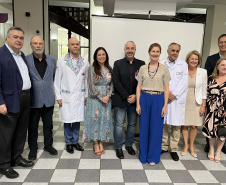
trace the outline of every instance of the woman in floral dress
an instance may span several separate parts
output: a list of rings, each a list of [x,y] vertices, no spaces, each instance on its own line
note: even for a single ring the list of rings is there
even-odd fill
[[[209,150],[208,157],[210,160],[214,160],[214,146],[216,138],[217,138],[217,148],[215,156],[215,162],[219,162],[221,158],[221,150],[223,146],[225,141],[225,137],[221,136],[219,139],[217,136],[217,126],[221,124],[222,124],[226,125],[226,58],[222,58],[220,59],[219,59],[212,75],[209,79],[207,91],[207,109],[206,116],[204,122],[202,131],[204,136],[205,136],[209,138],[210,149]]]
[[[113,89],[112,73],[112,69],[109,64],[109,60],[108,55],[106,51],[103,47],[100,47],[95,50],[93,58],[94,60],[93,65],[88,68],[88,91],[89,93],[87,102],[86,107],[84,124],[83,139],[85,141],[89,141],[93,140],[93,149],[95,154],[100,155],[105,153],[102,142],[103,140],[108,142],[109,140],[113,138],[113,128],[111,106],[111,96]]]

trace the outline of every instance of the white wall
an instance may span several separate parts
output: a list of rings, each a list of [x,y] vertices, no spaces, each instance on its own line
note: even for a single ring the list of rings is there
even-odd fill
[[[124,46],[127,41],[134,41],[136,45],[136,53],[135,57],[143,60],[147,63],[149,62],[149,58],[148,49],[151,44],[155,42],[159,43],[162,47],[162,53],[160,57],[160,60],[166,59],[168,55],[167,52],[168,45],[172,42],[176,42],[181,45],[181,49],[179,57],[180,59],[185,60],[187,53],[194,49],[201,52],[203,39],[204,28],[204,24],[192,23],[176,22],[160,21],[144,20],[136,19],[116,18],[104,17],[92,16],[92,27],[91,54],[92,57],[96,48],[102,46],[108,51],[111,66],[113,66],[114,61],[124,57]]]
[[[31,53],[32,51],[30,47],[30,38],[33,36],[37,35],[36,30],[40,30],[40,36],[44,37],[43,36],[44,29],[43,24],[43,5],[42,0],[14,0],[14,25],[20,27],[24,30],[25,34],[24,46],[23,46],[22,50],[26,55]],[[47,36],[43,39],[45,40],[46,53],[48,53],[48,45],[49,45]],[[30,17],[25,17],[25,12],[30,12]],[[50,28],[45,28],[46,32]],[[45,6],[47,1],[49,0],[45,0]],[[46,13],[45,16],[47,16]]]

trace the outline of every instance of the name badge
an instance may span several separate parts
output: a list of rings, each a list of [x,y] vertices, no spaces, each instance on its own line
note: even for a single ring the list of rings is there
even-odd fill
[[[182,72],[176,72],[176,75],[182,75],[184,73]]]

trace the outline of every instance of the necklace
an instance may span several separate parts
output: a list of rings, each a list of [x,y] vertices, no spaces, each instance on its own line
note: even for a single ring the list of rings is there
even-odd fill
[[[159,62],[158,61],[158,65],[156,70],[152,72],[150,70],[150,62],[148,65],[148,73],[150,78],[153,79],[154,79],[155,76],[158,70],[159,66]]]

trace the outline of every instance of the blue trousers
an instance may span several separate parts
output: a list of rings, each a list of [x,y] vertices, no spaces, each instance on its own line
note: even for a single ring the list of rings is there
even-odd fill
[[[143,92],[142,91],[140,98],[141,114],[139,117],[140,140],[139,145],[139,159],[141,163],[146,163],[146,162],[150,163],[154,162],[155,163],[160,163],[161,149],[163,130],[163,119],[161,116],[162,109],[164,105],[164,95],[163,93],[159,95],[153,95]]]
[[[65,141],[67,145],[71,144],[75,144],[78,143],[79,138],[80,122],[76,122],[72,123],[64,123],[64,131]]]

